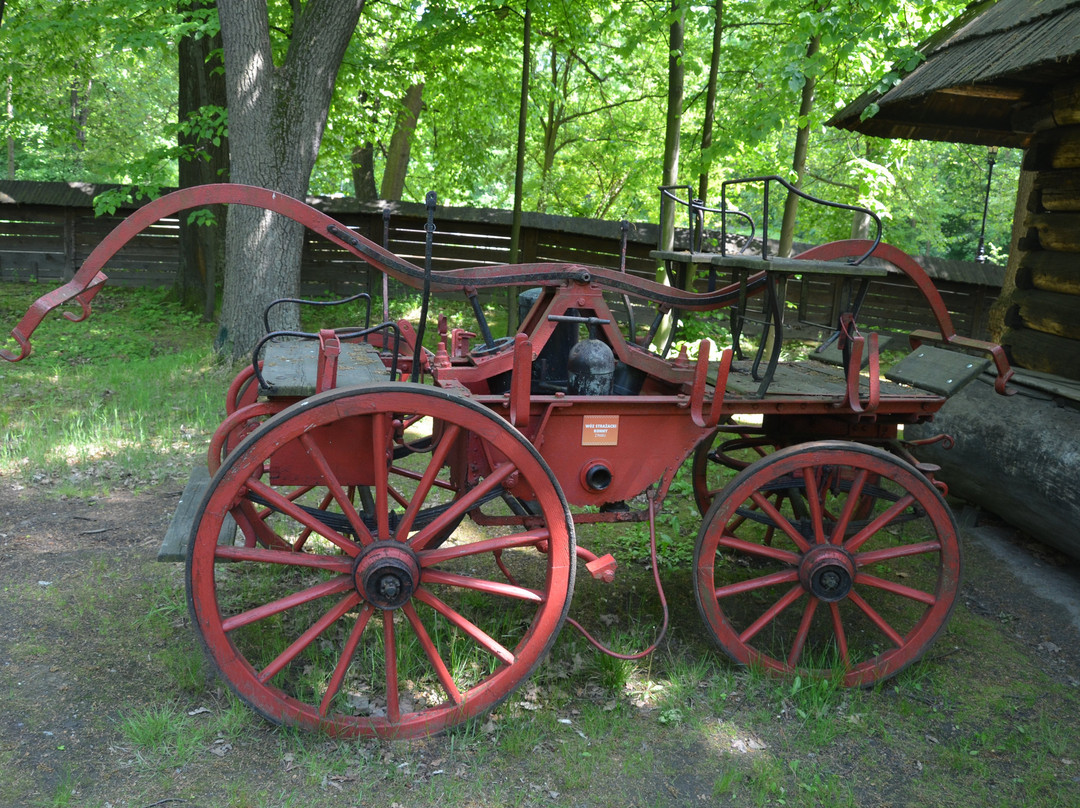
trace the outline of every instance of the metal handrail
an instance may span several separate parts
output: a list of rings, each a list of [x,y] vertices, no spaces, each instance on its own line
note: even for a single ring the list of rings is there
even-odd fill
[[[750,234],[740,253],[746,250],[752,241],[756,232],[755,222],[749,214],[737,209],[728,209],[723,205],[719,208],[706,205],[704,201],[692,196],[693,188],[688,185],[658,186],[661,196],[661,207],[664,199],[669,199],[688,208],[688,231],[691,241],[691,251],[700,253],[704,234],[704,213],[720,214],[721,220],[722,242],[726,237],[726,222],[729,214],[746,220],[750,228]],[[686,189],[687,195],[686,200],[679,197],[673,192]],[[723,255],[727,245],[722,243],[721,250]]]
[[[870,249],[857,258],[848,260],[849,265],[857,266],[869,257],[881,242],[882,232],[882,222],[876,214],[864,207],[829,201],[811,195],[801,190],[780,176],[774,175],[767,175],[723,181],[721,185],[721,207],[726,208],[727,192],[728,186],[759,182],[764,184],[762,212],[762,259],[768,258],[769,187],[770,182],[778,182],[791,192],[806,200],[823,206],[860,212],[872,218],[876,225],[876,234]],[[722,228],[721,245],[722,254],[726,254],[726,219],[721,219]]]

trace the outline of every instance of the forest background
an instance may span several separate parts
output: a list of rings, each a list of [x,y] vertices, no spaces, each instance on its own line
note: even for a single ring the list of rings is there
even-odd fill
[[[987,149],[970,145],[880,140],[824,126],[839,108],[873,87],[886,87],[922,61],[917,46],[963,11],[962,2],[933,0],[773,0],[691,3],[666,0],[367,0],[342,60],[309,192],[421,202],[427,190],[437,190],[441,204],[506,208],[513,206],[523,59],[528,65],[521,201],[525,210],[586,217],[656,221],[664,157],[673,21],[681,24],[683,43],[673,52],[683,72],[677,177],[716,203],[720,180],[779,173],[817,196],[869,207],[885,219],[886,240],[911,253],[974,260],[986,201],[988,205],[985,239],[990,260],[1004,261],[1021,153],[1001,150],[988,192]],[[0,0],[0,135],[5,146],[3,175],[9,179],[119,183],[147,196],[181,183],[185,163],[211,165],[218,179],[228,179],[226,104],[194,104],[180,97],[181,75],[188,70],[188,83],[210,85],[222,75],[217,7],[194,0]],[[270,0],[267,9],[275,66],[284,60],[296,21],[310,2]],[[851,236],[851,214],[799,218],[794,240],[815,243]],[[809,140],[802,172],[792,162],[800,129]],[[715,71],[715,119],[707,121],[710,67]],[[527,3],[532,22],[527,51],[523,35]]]

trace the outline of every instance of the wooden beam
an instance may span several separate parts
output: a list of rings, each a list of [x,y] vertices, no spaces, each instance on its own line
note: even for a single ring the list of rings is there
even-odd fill
[[[951,95],[976,98],[1015,101],[1024,99],[1028,94],[1025,88],[994,85],[959,85],[952,87],[948,87],[936,90],[934,94],[945,95]]]
[[[1021,327],[1014,327],[1006,330],[1000,343],[1008,349],[1013,360],[1017,366],[1080,381],[1080,341]]]

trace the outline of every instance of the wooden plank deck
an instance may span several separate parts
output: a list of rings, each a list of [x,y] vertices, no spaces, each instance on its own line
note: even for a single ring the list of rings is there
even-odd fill
[[[843,401],[846,396],[846,382],[842,368],[812,361],[780,362],[764,399],[798,399],[822,401]],[[754,380],[751,374],[752,359],[734,361],[729,375],[725,398],[761,400],[758,396],[760,381]],[[903,384],[881,380],[881,400],[891,397],[939,399],[936,394]],[[864,375],[862,387],[864,394],[867,388]],[[764,371],[764,360],[758,372]]]

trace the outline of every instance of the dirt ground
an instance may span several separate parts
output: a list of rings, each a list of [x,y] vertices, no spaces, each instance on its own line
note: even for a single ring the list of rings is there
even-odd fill
[[[288,756],[259,757],[275,731],[256,720],[248,748],[208,757],[188,774],[156,771],[125,740],[120,725],[126,715],[156,704],[177,703],[189,711],[191,699],[167,692],[158,655],[171,642],[180,644],[181,653],[199,653],[192,631],[181,609],[172,615],[176,637],[161,641],[142,628],[146,615],[164,600],[182,604],[182,565],[156,563],[155,553],[181,493],[177,482],[140,494],[119,492],[97,501],[46,500],[6,482],[0,504],[0,586],[4,615],[0,627],[0,690],[5,704],[0,720],[0,804],[117,806],[196,805],[161,790],[186,776],[226,781],[240,771],[244,782],[258,781],[260,771],[287,782]],[[1080,647],[1077,628],[1063,609],[1029,589],[978,542],[967,541],[966,578],[959,607],[990,617],[1006,627],[1030,652],[1032,664],[1056,679],[1080,686]],[[1080,581],[1075,564],[1057,553],[1015,537],[1028,563],[1058,570]],[[440,747],[421,744],[403,752],[407,765],[435,767]],[[682,751],[671,748],[669,769],[680,769]],[[209,693],[209,698],[219,710],[225,698]],[[248,804],[238,796],[228,804]]]

